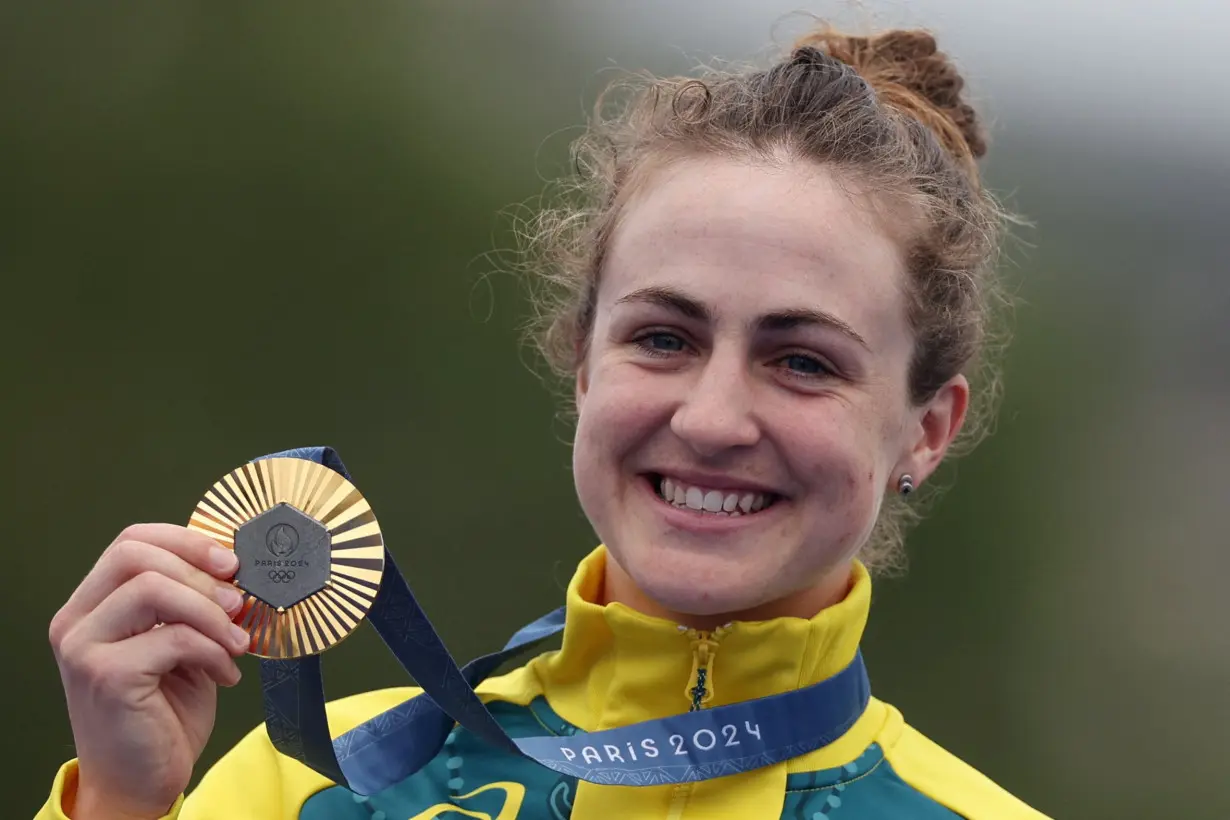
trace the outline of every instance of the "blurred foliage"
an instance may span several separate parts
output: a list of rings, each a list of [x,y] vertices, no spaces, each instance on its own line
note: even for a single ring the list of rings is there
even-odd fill
[[[525,313],[518,282],[494,271],[512,238],[498,212],[532,197],[567,164],[566,143],[605,62],[547,14],[505,4],[274,4],[49,2],[0,8],[0,253],[6,297],[3,422],[10,481],[3,512],[10,528],[10,594],[0,602],[15,668],[0,685],[19,757],[3,773],[19,817],[33,812],[72,746],[45,624],[121,527],[137,520],[184,521],[204,488],[247,458],[292,446],[328,443],[339,450],[378,512],[392,550],[458,658],[500,644],[513,627],[556,604],[575,563],[594,539],[573,499],[566,431],[517,336]],[[1038,225],[1007,269],[1022,297],[999,431],[972,456],[947,471],[952,490],[911,540],[911,573],[879,584],[866,649],[877,691],[936,739],[1039,808],[1058,817],[1227,817],[1224,691],[1230,679],[1223,642],[1158,657],[1168,633],[1138,650],[1108,613],[1153,613],[1209,587],[1152,588],[1158,544],[1130,536],[1159,509],[1133,487],[1150,471],[1130,450],[1155,418],[1117,424],[1120,409],[1142,403],[1168,372],[1170,397],[1198,381],[1223,419],[1227,393],[1224,361],[1211,373],[1179,316],[1212,298],[1201,286],[1224,228],[1203,205],[1230,183],[1158,161],[1147,201],[1140,164],[1099,151],[1083,156],[1053,135],[1006,112],[990,175]],[[330,696],[406,682],[367,628],[327,657]],[[226,694],[202,769],[261,719],[257,666],[244,662],[245,682]],[[1179,258],[1196,297],[1161,311],[1148,282]],[[1158,327],[1185,341],[1187,371],[1157,367]],[[1155,202],[1175,174],[1202,198]],[[1219,605],[1202,603],[1174,631],[1207,625]],[[1169,529],[1169,563],[1184,564],[1184,533]],[[671,53],[642,47],[655,69],[681,68]],[[1212,499],[1183,520],[1212,522]],[[1178,487],[1202,483],[1201,466],[1192,466]],[[1198,314],[1224,330],[1223,312]],[[1160,243],[1171,227],[1190,234]]]

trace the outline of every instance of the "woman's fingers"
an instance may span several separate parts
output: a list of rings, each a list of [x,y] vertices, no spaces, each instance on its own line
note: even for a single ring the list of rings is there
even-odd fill
[[[56,615],[52,623],[52,642],[57,643],[57,632],[61,637],[79,620],[98,606],[119,587],[144,572],[157,572],[188,586],[234,611],[238,606],[238,598],[225,592],[231,585],[219,579],[230,578],[238,564],[234,554],[202,534],[170,524],[141,524],[127,528],[104,552],[95,566]]]
[[[149,631],[159,624],[183,624],[195,630],[229,651],[238,654],[247,649],[249,637],[245,631],[231,622],[218,597],[206,595],[186,584],[155,571],[146,571],[125,582],[78,623],[70,635],[71,640],[87,643],[115,643]],[[239,596],[238,591],[231,588],[228,593]]]
[[[169,623],[164,626],[111,645],[111,650],[116,656],[113,662],[129,668],[139,667],[143,672],[160,677],[176,669],[200,670],[220,686],[233,686],[240,681],[240,671],[230,651],[200,632],[184,623]]]

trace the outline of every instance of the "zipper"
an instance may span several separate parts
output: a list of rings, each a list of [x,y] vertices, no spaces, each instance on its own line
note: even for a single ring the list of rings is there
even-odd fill
[[[696,630],[681,625],[678,630],[689,638],[692,652],[692,667],[684,693],[689,703],[689,711],[700,711],[713,699],[715,690],[712,674],[712,665],[720,640],[731,629],[728,624],[711,631]],[[694,782],[675,785],[667,814],[667,820],[681,820],[685,807],[695,786]]]
[[[666,820],[679,820],[683,817],[683,813],[686,803],[694,785],[693,783],[687,783],[685,784],[679,784],[674,787],[672,796]]]
[[[714,683],[711,673],[712,662],[720,641],[729,630],[730,624],[711,631],[696,630],[680,626],[680,631],[685,633],[690,640],[692,652],[692,667],[684,693],[689,702],[689,711],[700,711],[714,698]]]

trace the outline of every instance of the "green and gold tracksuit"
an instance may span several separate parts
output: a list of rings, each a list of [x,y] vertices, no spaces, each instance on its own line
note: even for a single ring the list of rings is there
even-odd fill
[[[454,729],[440,754],[423,770],[371,798],[355,795],[273,749],[263,726],[256,728],[204,776],[197,790],[171,808],[167,820],[460,820],[591,820],[601,818],[764,820],[881,820],[1047,820],[905,723],[899,711],[873,697],[859,720],[835,742],[790,761],[747,772],[694,783],[643,787],[596,785],[566,777],[522,757],[493,750],[464,730]],[[705,705],[711,707],[792,690],[829,678],[852,662],[869,613],[871,580],[858,563],[847,598],[811,619],[782,618],[761,622],[737,622],[715,633],[699,633],[616,604],[598,605],[607,553],[601,546],[582,561],[568,589],[562,650],[544,653],[510,673],[484,682],[477,691],[510,736],[590,732],[678,714],[689,709],[698,669],[707,669]],[[418,693],[415,688],[376,691],[333,702],[328,708],[331,730],[337,735]],[[76,777],[76,761],[69,761],[58,772],[50,798],[35,820],[64,820],[60,799]]]

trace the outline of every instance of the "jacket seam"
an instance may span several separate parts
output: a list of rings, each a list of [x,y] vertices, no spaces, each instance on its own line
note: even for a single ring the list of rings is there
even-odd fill
[[[887,759],[882,757],[867,770],[847,779],[838,780],[826,785],[792,789],[785,789],[786,793],[795,794],[824,791],[832,789],[839,785],[845,786],[859,781],[873,774]]]

